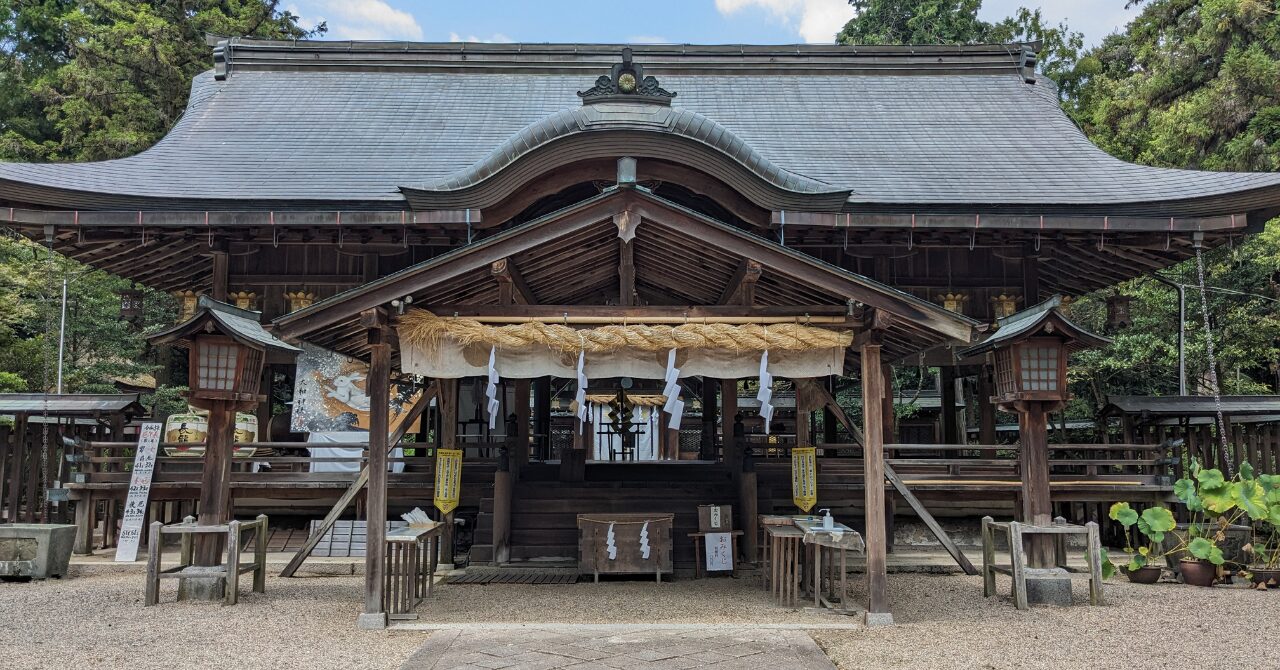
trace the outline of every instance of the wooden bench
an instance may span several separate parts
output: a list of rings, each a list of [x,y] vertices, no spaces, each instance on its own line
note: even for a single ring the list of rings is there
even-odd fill
[[[1088,579],[1091,605],[1103,605],[1100,537],[1097,524],[1090,521],[1083,526],[1068,524],[1059,516],[1051,526],[1037,526],[1016,522],[996,522],[989,516],[982,518],[983,565],[984,597],[991,597],[996,593],[995,573],[1005,574],[1012,578],[1012,594],[1018,610],[1029,610],[1026,587],[1027,580]],[[1025,536],[1038,534],[1054,536],[1055,567],[1037,568],[1028,566],[1023,541]],[[1086,554],[1089,567],[1083,570],[1067,566],[1066,537],[1070,535],[1082,535],[1086,537]],[[995,564],[995,538],[997,533],[1003,533],[1007,539],[1010,555],[1010,565]]]
[[[261,515],[251,522],[232,521],[226,524],[203,526],[196,524],[194,517],[187,516],[182,523],[166,525],[154,521],[150,527],[144,607],[158,604],[160,579],[218,579],[224,583],[224,605],[235,605],[238,601],[239,575],[248,572],[254,572],[252,592],[265,593],[267,516]],[[196,566],[192,565],[193,539],[195,535],[225,533],[227,537],[226,558],[223,566]],[[167,570],[161,570],[163,535],[176,534],[181,536],[180,564]],[[244,531],[253,531],[255,535],[254,560],[250,565],[240,566],[241,540]]]

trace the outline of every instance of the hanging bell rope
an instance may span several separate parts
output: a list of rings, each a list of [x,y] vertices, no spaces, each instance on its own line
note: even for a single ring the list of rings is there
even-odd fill
[[[617,324],[581,329],[562,324],[535,321],[501,326],[488,325],[475,319],[439,316],[424,310],[412,310],[401,317],[398,327],[400,342],[434,351],[447,339],[462,345],[481,344],[492,347],[516,349],[539,345],[568,354],[584,351],[589,354],[611,353],[624,350],[639,351],[663,351],[673,349],[715,349],[733,352],[791,351],[795,352],[848,347],[853,341],[853,332],[832,330],[795,323],[755,324],[702,323],[693,322],[674,325]]]

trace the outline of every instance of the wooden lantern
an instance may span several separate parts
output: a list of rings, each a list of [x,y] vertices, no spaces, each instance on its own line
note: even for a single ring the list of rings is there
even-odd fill
[[[189,397],[193,405],[206,409],[214,402],[228,402],[243,409],[264,399],[260,392],[261,375],[269,354],[276,356],[278,363],[282,355],[291,361],[299,350],[269,334],[259,323],[259,313],[240,309],[202,296],[195,312],[188,320],[148,338],[154,344],[174,344],[189,349]]]
[[[1131,307],[1132,297],[1120,294],[1115,294],[1107,298],[1106,303],[1107,313],[1106,324],[1109,331],[1114,332],[1132,326]]]
[[[998,320],[996,332],[985,341],[959,353],[964,357],[990,353],[994,365],[995,393],[991,400],[1008,409],[1027,402],[1038,402],[1057,408],[1069,399],[1067,379],[1067,359],[1073,351],[1106,344],[1107,340],[1084,330],[1070,321],[1060,311],[1062,300],[1056,297],[1047,302]]]
[[[120,292],[120,318],[127,320],[133,320],[141,318],[143,314],[143,291],[135,289],[127,289]]]

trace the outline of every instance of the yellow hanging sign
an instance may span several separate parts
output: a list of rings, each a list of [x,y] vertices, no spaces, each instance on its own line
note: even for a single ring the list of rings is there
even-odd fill
[[[438,449],[436,455],[436,474],[434,492],[434,505],[443,514],[448,514],[457,508],[460,500],[461,474],[463,455],[463,450]]]
[[[812,447],[797,447],[792,449],[792,473],[793,503],[803,512],[808,513],[817,502],[816,449]]]

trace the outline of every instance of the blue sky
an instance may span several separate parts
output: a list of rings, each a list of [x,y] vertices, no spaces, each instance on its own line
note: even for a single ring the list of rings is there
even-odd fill
[[[731,43],[773,43],[828,42],[853,13],[845,0],[598,0],[286,0],[282,4],[309,25],[325,20],[329,27],[328,39],[370,39],[435,41],[616,42]],[[986,20],[997,20],[1013,13],[1020,6],[1039,7],[1052,22],[1066,20],[1073,29],[1083,31],[1091,44],[1124,25],[1136,12],[1123,9],[1123,0],[986,0],[982,14]]]

